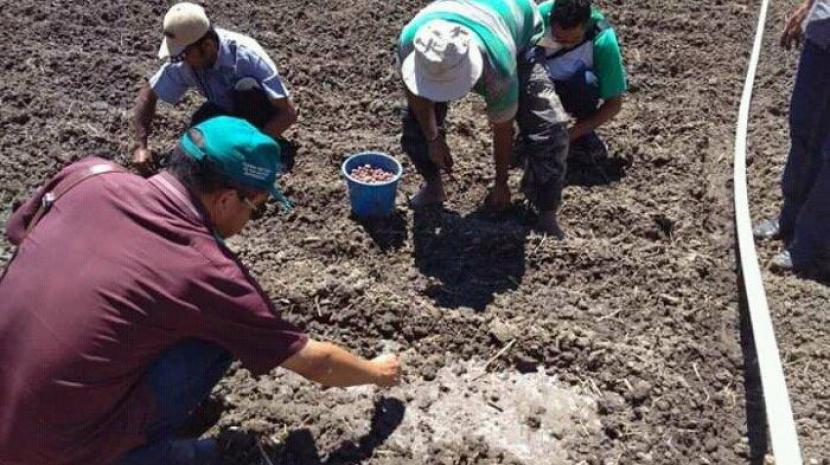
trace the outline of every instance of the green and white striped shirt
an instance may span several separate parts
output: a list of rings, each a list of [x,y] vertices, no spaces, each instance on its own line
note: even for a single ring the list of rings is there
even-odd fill
[[[471,30],[484,59],[483,73],[474,90],[485,98],[488,117],[492,122],[503,122],[511,120],[515,115],[518,107],[519,85],[517,70],[517,57],[537,42],[544,32],[541,16],[534,0],[437,0],[420,11],[404,28],[399,39],[398,50],[399,64],[414,50],[414,38],[420,27],[432,20],[439,19],[463,25]]]

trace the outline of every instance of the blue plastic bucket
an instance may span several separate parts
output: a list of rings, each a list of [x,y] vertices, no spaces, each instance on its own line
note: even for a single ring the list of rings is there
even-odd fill
[[[382,217],[391,215],[394,211],[397,185],[402,173],[402,167],[399,162],[390,156],[379,152],[364,152],[348,157],[342,165],[342,172],[346,178],[352,211],[359,217]],[[357,180],[350,175],[353,169],[366,164],[394,174],[392,179],[383,183],[371,184]]]

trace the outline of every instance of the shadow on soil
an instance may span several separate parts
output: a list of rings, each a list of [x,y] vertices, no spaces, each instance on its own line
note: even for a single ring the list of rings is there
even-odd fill
[[[824,271],[812,270],[808,272],[798,273],[794,275],[798,278],[808,280],[827,287],[830,287],[830,270]]]
[[[593,186],[608,185],[620,181],[625,175],[626,170],[630,165],[630,161],[622,158],[614,157],[599,157],[592,160],[584,160],[569,158],[567,163],[567,167],[565,185],[570,186],[575,185],[588,187]]]
[[[363,228],[377,246],[384,251],[396,250],[403,246],[407,240],[406,217],[405,213],[396,210],[395,213],[385,218],[381,218],[363,219],[352,214],[352,219],[363,227]]]
[[[737,274],[738,278],[740,323],[740,339],[744,362],[744,386],[746,402],[745,406],[747,427],[747,433],[749,444],[749,465],[762,465],[769,447],[767,436],[765,406],[760,372],[746,296],[746,291],[743,285],[743,276],[739,267]],[[736,250],[736,263],[740,264],[740,253]]]
[[[414,212],[414,242],[415,264],[424,275],[433,278],[422,292],[433,299],[438,306],[449,308],[466,307],[481,311],[494,300],[494,295],[518,288],[525,273],[525,247],[528,230],[517,217],[521,215],[519,208],[515,207],[503,214],[493,215],[478,211],[465,215],[439,208],[424,209]]]
[[[245,431],[223,431],[219,437],[220,443],[224,445],[223,465],[327,465],[354,464],[370,458],[374,452],[401,424],[405,411],[405,406],[400,400],[393,398],[382,398],[376,402],[369,432],[356,441],[345,441],[332,452],[321,455],[311,431],[305,428],[293,431],[287,436],[282,444],[271,447],[259,446],[259,440],[256,434]]]

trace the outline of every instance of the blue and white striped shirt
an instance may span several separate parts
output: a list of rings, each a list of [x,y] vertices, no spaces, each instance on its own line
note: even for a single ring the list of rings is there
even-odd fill
[[[161,100],[173,104],[179,102],[188,89],[195,89],[208,100],[229,111],[233,108],[231,94],[238,80],[245,78],[255,78],[271,99],[289,98],[289,93],[280,76],[274,63],[260,45],[253,39],[245,35],[217,28],[220,43],[216,61],[211,68],[197,70],[182,62],[164,64],[149,81],[151,87]]]

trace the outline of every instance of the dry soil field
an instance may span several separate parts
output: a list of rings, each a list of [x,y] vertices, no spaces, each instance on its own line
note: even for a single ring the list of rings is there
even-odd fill
[[[403,463],[466,464],[721,464],[760,463],[765,452],[757,386],[741,321],[734,250],[730,175],[734,126],[758,3],[745,1],[616,0],[602,2],[621,39],[631,88],[621,115],[602,132],[610,144],[610,156],[597,166],[571,165],[561,217],[568,241],[550,240],[529,230],[526,206],[517,194],[510,212],[495,218],[478,210],[492,175],[489,135],[478,98],[469,98],[450,109],[449,142],[455,153],[457,181],[449,186],[449,201],[444,208],[412,214],[404,200],[418,188],[417,174],[399,150],[399,115],[404,98],[393,64],[393,46],[401,27],[424,3],[412,0],[209,0],[206,5],[216,24],[255,36],[277,62],[302,115],[291,137],[302,145],[296,169],[285,181],[287,194],[299,204],[294,212],[260,221],[232,243],[287,317],[320,338],[336,341],[369,356],[390,348],[401,351],[407,365],[404,384],[394,389],[323,390],[279,369],[259,379],[236,367],[215,392],[229,403],[210,434],[229,439],[229,463],[256,464],[260,454],[250,441],[260,437],[274,464]],[[10,205],[67,162],[92,153],[128,160],[130,108],[141,81],[153,72],[166,1],[0,1],[0,35],[6,44],[0,58],[0,221],[7,217]],[[807,461],[829,458],[827,287],[771,274],[767,282]],[[778,51],[768,36],[752,124],[752,191],[756,214],[773,212],[777,201],[776,179],[786,151],[786,104],[796,57]],[[388,152],[404,162],[405,173],[396,214],[387,221],[368,223],[351,219],[339,165],[346,155],[370,149]],[[201,99],[192,95],[178,107],[161,106],[153,139],[155,151],[167,151]],[[774,4],[769,34],[777,34],[788,4]],[[10,257],[9,243],[0,242],[0,263]],[[486,366],[486,361],[508,345],[502,356]]]

